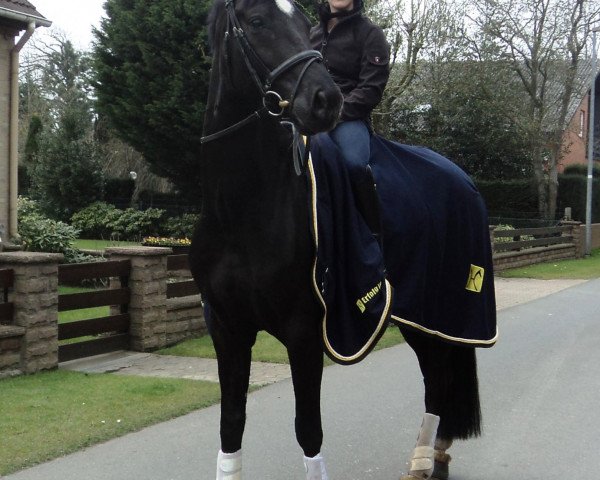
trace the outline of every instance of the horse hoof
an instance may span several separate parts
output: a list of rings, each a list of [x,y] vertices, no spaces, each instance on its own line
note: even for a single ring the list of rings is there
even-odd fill
[[[425,473],[421,476],[410,474],[403,475],[399,480],[434,480],[433,477],[428,477],[430,476]]]
[[[448,463],[442,462],[436,460],[434,463],[434,469],[430,480],[448,480],[449,476],[449,470]]]

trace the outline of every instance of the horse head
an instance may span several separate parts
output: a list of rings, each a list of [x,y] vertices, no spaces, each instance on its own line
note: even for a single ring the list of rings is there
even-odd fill
[[[209,34],[213,49],[213,62],[210,95],[207,107],[208,114],[219,115],[219,111],[250,110],[259,108],[261,112],[291,120],[303,134],[308,134],[330,130],[338,119],[343,99],[340,92],[321,62],[322,58],[320,52],[310,49],[309,40],[310,23],[307,18],[291,0],[216,0],[209,18]]]

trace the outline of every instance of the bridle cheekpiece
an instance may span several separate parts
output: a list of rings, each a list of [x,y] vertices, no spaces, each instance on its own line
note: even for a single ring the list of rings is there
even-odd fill
[[[234,0],[225,0],[225,6],[227,17],[227,25],[224,37],[226,45],[230,37],[234,38],[240,50],[248,71],[262,95],[262,106],[257,110],[239,122],[225,129],[201,138],[201,143],[206,143],[225,136],[252,122],[261,118],[265,113],[275,117],[282,117],[282,122],[289,123],[289,120],[283,120],[283,116],[286,110],[292,108],[295,97],[307,70],[313,62],[322,61],[322,54],[316,50],[305,50],[294,55],[283,62],[272,70],[267,67],[261,58],[249,42],[245,33],[235,13]],[[289,99],[283,99],[281,95],[272,89],[273,83],[283,74],[292,68],[304,62],[303,68],[299,76]]]

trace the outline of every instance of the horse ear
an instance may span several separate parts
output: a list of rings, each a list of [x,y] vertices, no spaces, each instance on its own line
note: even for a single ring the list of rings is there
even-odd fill
[[[226,17],[225,10],[222,2],[215,2],[214,6],[209,15],[208,29],[209,35],[209,42],[213,59],[211,77],[211,82],[214,82],[214,91],[215,93],[211,110],[215,111],[219,108],[220,101],[224,87],[223,83],[229,75],[227,57],[229,49],[227,44],[229,36],[227,30],[225,18]]]

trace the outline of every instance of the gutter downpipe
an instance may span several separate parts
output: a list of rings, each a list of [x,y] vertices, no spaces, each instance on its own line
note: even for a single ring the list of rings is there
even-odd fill
[[[8,238],[15,238],[18,234],[17,203],[18,197],[18,126],[19,102],[19,87],[18,83],[19,65],[19,53],[24,46],[33,34],[36,28],[36,22],[31,19],[25,32],[11,51],[10,108],[9,173],[9,219]]]
[[[19,96],[18,76],[19,68],[19,52],[30,38],[38,26],[50,27],[52,22],[42,17],[35,16],[5,8],[0,8],[0,17],[7,18],[28,24],[27,28],[25,32],[10,52],[10,57],[11,66],[10,77],[9,136],[9,201],[8,238],[16,237],[18,233],[17,212],[18,184],[18,130]]]

